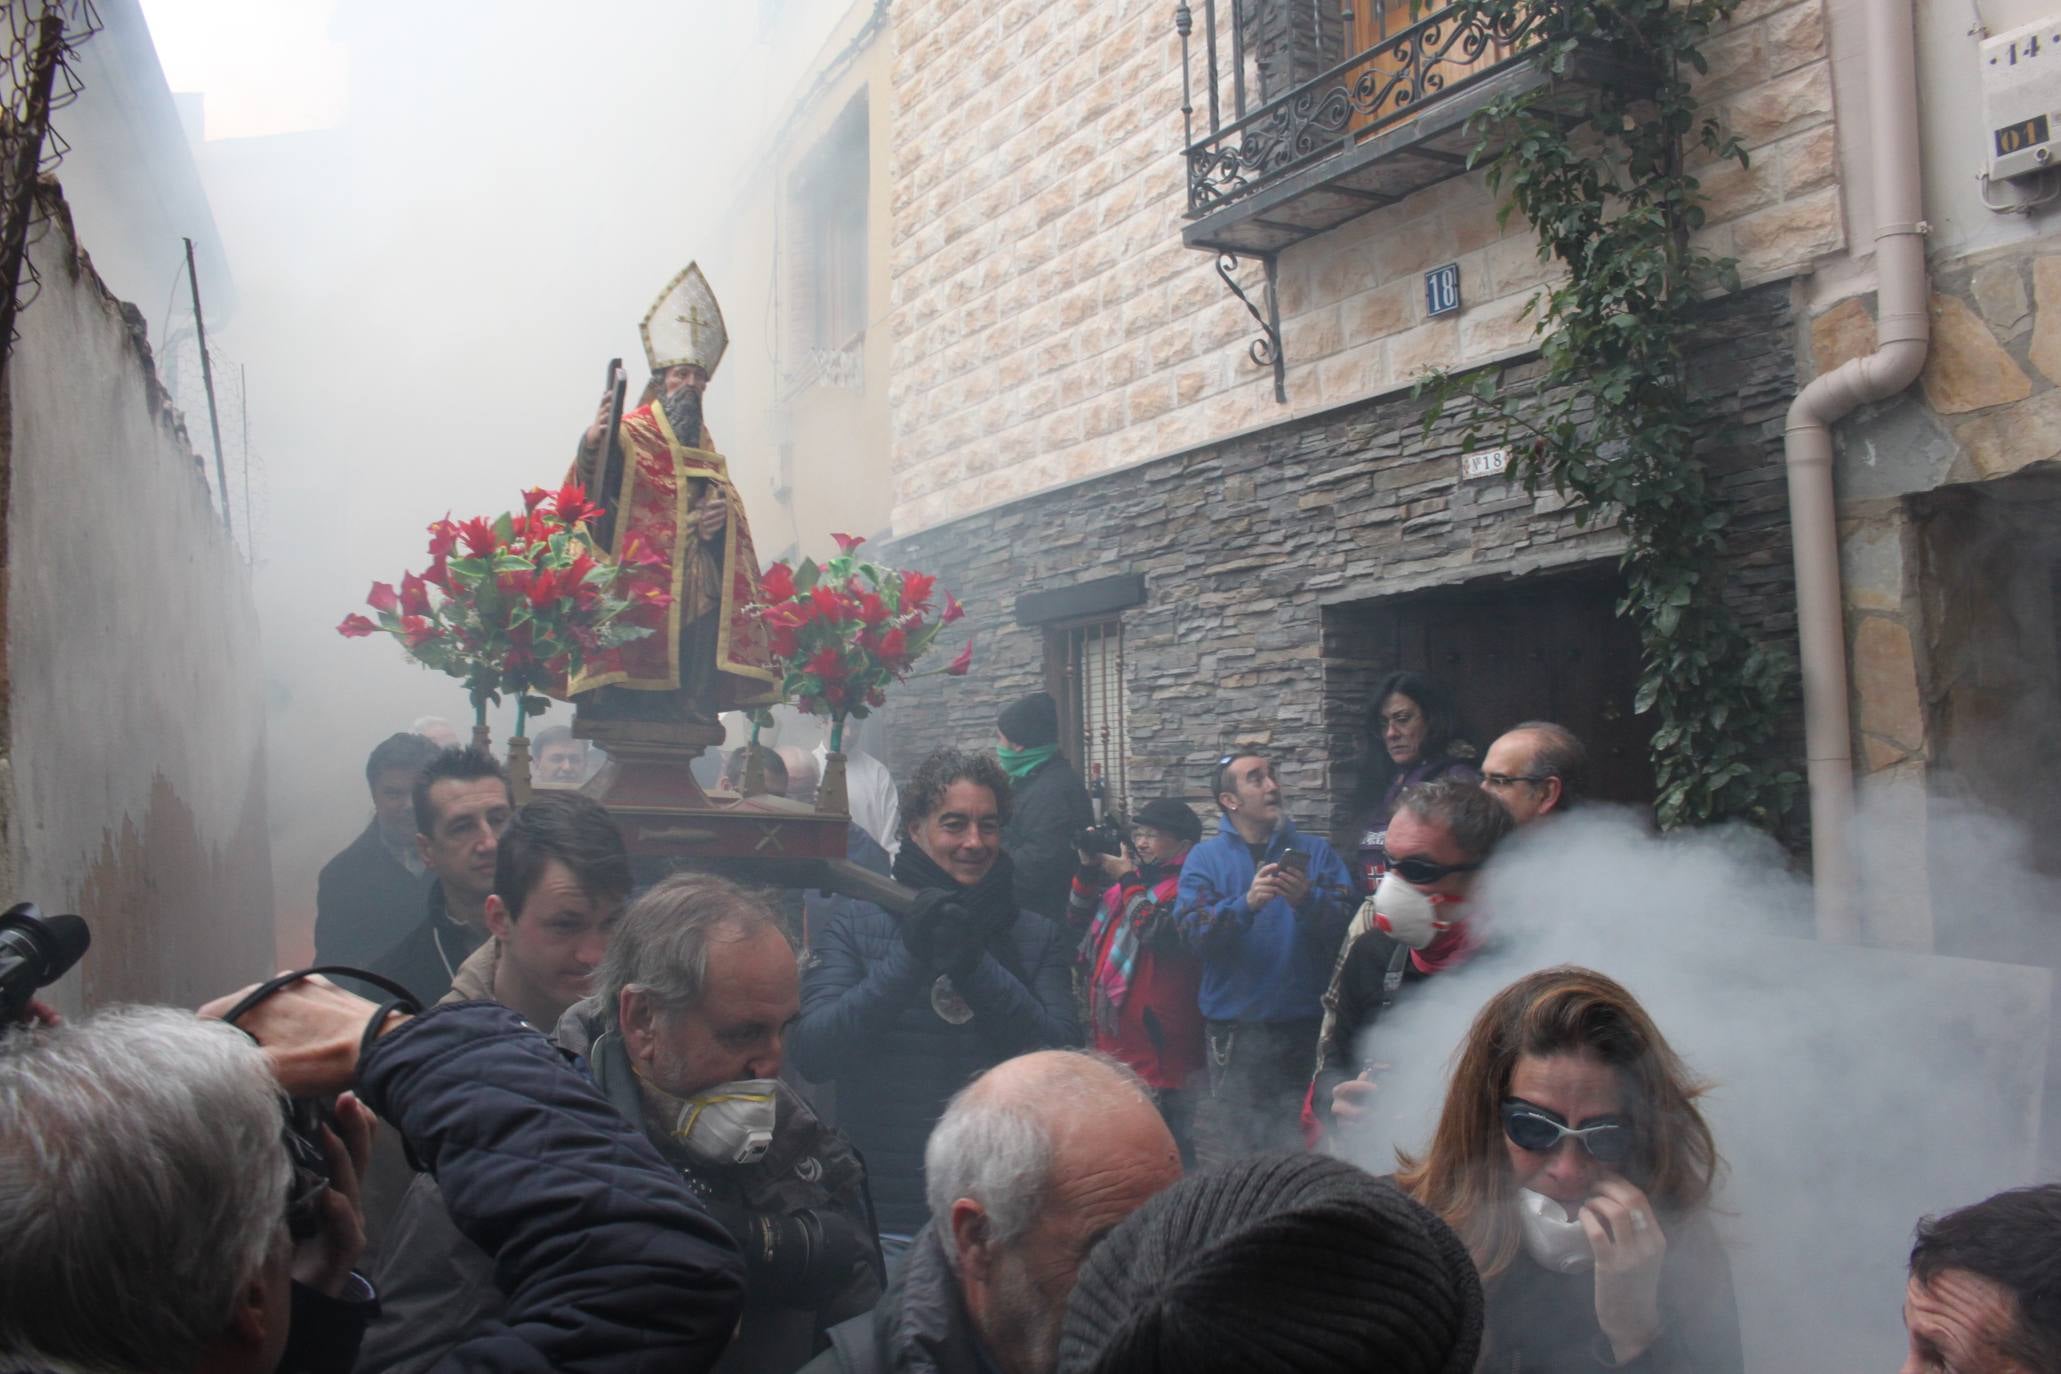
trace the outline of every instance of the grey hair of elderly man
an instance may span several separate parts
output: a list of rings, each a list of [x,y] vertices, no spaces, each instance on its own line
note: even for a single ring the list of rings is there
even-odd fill
[[[1045,1051],[1014,1058],[988,1071],[954,1097],[926,1143],[926,1196],[974,1328],[1002,1374],[1047,1374],[1056,1367],[1059,1332],[1079,1265],[1093,1243],[1181,1175],[1179,1151],[1143,1083],[1127,1068],[1103,1056],[1071,1051]]]
[[[278,1364],[289,1328],[291,1244],[284,1221],[291,1169],[282,1141],[280,1094],[263,1052],[242,1032],[180,1010],[137,1007],[106,1011],[61,1026],[0,1036],[0,1271],[0,1367],[126,1371],[217,1370],[261,1374]]]

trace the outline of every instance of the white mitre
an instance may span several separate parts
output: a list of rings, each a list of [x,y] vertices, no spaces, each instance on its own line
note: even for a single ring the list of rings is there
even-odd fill
[[[654,374],[680,364],[697,366],[712,377],[727,347],[727,333],[720,308],[698,265],[692,262],[668,283],[639,326],[648,362]]]

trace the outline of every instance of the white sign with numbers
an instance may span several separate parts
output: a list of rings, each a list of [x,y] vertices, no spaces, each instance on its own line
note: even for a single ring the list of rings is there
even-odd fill
[[[1461,458],[1461,475],[1463,480],[1483,478],[1501,475],[1507,471],[1509,452],[1505,446],[1464,454]]]

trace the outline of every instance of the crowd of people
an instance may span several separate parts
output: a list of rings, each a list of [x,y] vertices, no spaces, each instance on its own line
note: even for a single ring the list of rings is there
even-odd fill
[[[1491,995],[1459,1044],[1438,1114],[1379,1177],[1339,1157],[1380,1106],[1384,1019],[1400,999],[1434,997],[1495,939],[1471,894],[1499,846],[1542,843],[1585,792],[1582,742],[1553,722],[1527,721],[1474,752],[1442,683],[1402,672],[1375,692],[1348,845],[1297,827],[1272,758],[1233,747],[1208,776],[1215,830],[1179,795],[1100,815],[1064,753],[1055,702],[1040,692],[1002,710],[992,748],[934,750],[899,784],[874,760],[850,852],[916,894],[907,914],[816,893],[798,926],[764,894],[708,874],[676,873],[640,891],[615,820],[575,785],[591,762],[563,741],[537,741],[539,791],[520,807],[497,760],[411,729],[378,743],[365,766],[373,819],[320,878],[317,959],[368,975],[275,980],[200,1009],[120,1008],[0,1032],[0,1371],[715,1370],[776,1374],[1050,1374],[1054,1371],[1741,1371],[1746,1361],[1730,1261],[1712,1216],[1723,1150],[1698,1105],[1704,1086],[1627,988],[1584,967],[1538,968]],[[2061,1370],[2061,1184],[2013,1190],[1918,1224],[1904,1298],[1909,1371],[2011,1374]],[[799,749],[763,768],[773,790],[806,798],[821,762]]]

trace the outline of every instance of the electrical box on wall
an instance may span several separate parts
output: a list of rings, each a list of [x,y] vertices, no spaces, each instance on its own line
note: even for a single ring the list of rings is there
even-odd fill
[[[2045,170],[2061,162],[2061,13],[2048,19],[1985,39],[1981,46],[1981,84],[1986,135],[1988,176],[1992,181],[2004,180]]]

